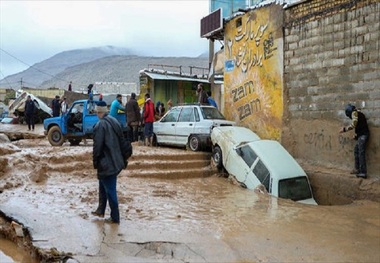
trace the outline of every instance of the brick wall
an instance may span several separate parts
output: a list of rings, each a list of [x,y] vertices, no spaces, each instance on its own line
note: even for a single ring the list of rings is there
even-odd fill
[[[380,1],[370,0],[355,1],[343,0],[316,0],[305,2],[285,9],[284,20],[284,126],[282,134],[282,143],[295,157],[349,169],[353,168],[353,148],[355,142],[351,139],[353,132],[340,134],[339,130],[341,126],[350,124],[350,120],[343,114],[346,103],[353,103],[365,113],[369,123],[371,135],[367,150],[367,163],[369,171],[369,176],[380,176]]]

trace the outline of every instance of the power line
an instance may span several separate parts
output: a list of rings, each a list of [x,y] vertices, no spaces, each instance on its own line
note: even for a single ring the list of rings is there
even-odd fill
[[[8,52],[1,48],[0,49],[2,51],[13,58],[26,65],[38,71],[55,79],[67,82],[68,84],[68,81],[64,79],[59,78],[49,73],[43,71],[33,66],[32,66],[16,57]]]
[[[11,86],[11,82],[10,84],[9,81],[7,79],[6,80],[5,77],[2,71],[0,69],[0,72],[3,77],[4,80],[5,78],[5,81],[6,81],[10,88],[13,89],[12,84]]]

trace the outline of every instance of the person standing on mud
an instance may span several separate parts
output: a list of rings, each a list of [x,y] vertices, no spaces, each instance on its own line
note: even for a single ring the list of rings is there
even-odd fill
[[[68,87],[68,91],[72,91],[72,82],[71,80]]]
[[[125,110],[125,108],[122,103],[122,96],[121,94],[117,94],[116,98],[111,104],[110,111],[110,115],[115,118],[117,118],[117,117],[119,110],[124,112]]]
[[[60,115],[61,110],[60,97],[58,95],[54,97],[56,98],[54,99],[53,99],[51,107],[53,112],[53,117],[59,117]]]
[[[97,169],[97,175],[99,182],[99,204],[97,209],[92,214],[100,217],[104,217],[107,201],[108,201],[111,211],[111,217],[105,220],[107,222],[119,224],[120,222],[119,207],[116,188],[117,184],[117,176],[125,166],[124,160],[119,143],[119,136],[122,136],[123,132],[120,123],[113,117],[107,114],[108,110],[105,101],[98,103],[95,108],[99,120],[94,127],[93,150],[93,165],[94,169]]]
[[[366,144],[369,138],[369,130],[367,122],[365,115],[353,105],[349,104],[346,107],[345,112],[346,116],[353,120],[349,126],[341,128],[340,133],[343,133],[348,131],[354,129],[355,131],[354,139],[357,140],[354,150],[355,168],[350,174],[356,174],[356,177],[363,178],[367,178],[366,156]]]
[[[31,96],[29,95],[27,96],[27,100],[25,103],[25,111],[24,111],[26,122],[28,126],[28,131],[32,130],[33,132],[35,127],[34,121],[35,105],[33,101],[31,100]]]
[[[67,111],[68,106],[66,101],[66,97],[64,97],[61,103],[61,111],[62,115],[66,113]]]
[[[144,128],[144,141],[146,146],[152,146],[153,142],[153,123],[155,119],[155,115],[154,104],[151,99],[149,93],[145,93],[145,100],[143,112]]]
[[[135,93],[131,93],[131,97],[127,103],[126,104],[126,109],[125,113],[126,113],[127,126],[128,126],[130,131],[129,134],[129,140],[132,142],[138,141],[138,128],[140,124],[141,116],[140,109],[138,103],[136,99],[136,95]]]

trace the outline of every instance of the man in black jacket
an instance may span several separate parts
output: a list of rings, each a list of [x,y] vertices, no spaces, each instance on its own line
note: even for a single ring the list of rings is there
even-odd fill
[[[25,109],[24,113],[26,121],[26,122],[28,125],[28,129],[30,132],[31,128],[33,132],[35,127],[34,121],[35,105],[30,95],[27,96],[27,100],[25,103]]]
[[[97,175],[99,182],[99,206],[92,214],[103,217],[105,213],[107,200],[111,209],[111,217],[105,221],[120,224],[120,219],[117,194],[116,189],[117,181],[117,177],[121,170],[125,167],[124,158],[123,158],[119,141],[120,136],[123,136],[122,128],[118,120],[107,114],[108,110],[105,102],[99,102],[95,109],[99,119],[94,128],[93,149],[93,165],[96,170],[97,168]]]
[[[346,132],[350,130],[355,129],[355,133],[354,137],[357,141],[354,149],[355,165],[355,169],[351,173],[356,175],[358,177],[363,178],[367,178],[366,158],[365,153],[366,144],[369,138],[369,130],[366,118],[364,114],[360,111],[356,109],[355,105],[347,104],[345,111],[346,116],[353,120],[350,125],[346,127],[341,127],[340,133]]]

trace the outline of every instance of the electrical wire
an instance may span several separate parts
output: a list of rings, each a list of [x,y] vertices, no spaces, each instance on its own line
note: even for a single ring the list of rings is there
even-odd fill
[[[43,71],[33,66],[32,66],[16,57],[5,50],[1,48],[0,47],[0,51],[2,51],[11,57],[28,66],[31,68],[32,68],[38,71],[55,79],[63,81],[67,83],[68,83],[70,82],[64,79],[59,78],[49,73]]]

